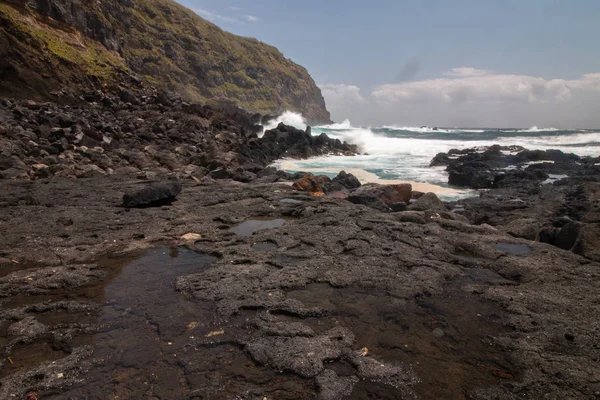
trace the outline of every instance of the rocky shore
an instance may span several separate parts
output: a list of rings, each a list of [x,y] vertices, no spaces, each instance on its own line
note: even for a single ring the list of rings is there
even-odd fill
[[[282,125],[261,135],[260,118],[237,110],[187,104],[164,94],[133,98],[93,93],[77,107],[3,100],[0,109],[0,230],[0,351],[0,398],[13,399],[235,399],[368,399],[600,399],[599,292],[598,192],[599,160],[549,152],[494,148],[437,155],[433,163],[447,166],[452,183],[486,190],[478,197],[445,204],[433,194],[413,191],[411,185],[363,185],[349,173],[333,178],[300,174],[293,176],[267,167],[275,158],[356,153],[356,147]]]

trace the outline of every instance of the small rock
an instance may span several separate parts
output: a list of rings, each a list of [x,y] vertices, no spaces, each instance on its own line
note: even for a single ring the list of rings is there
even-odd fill
[[[412,211],[436,211],[443,212],[447,211],[447,208],[443,202],[439,199],[435,193],[429,192],[420,197],[420,198],[409,206],[408,209]]]
[[[314,196],[324,196],[324,191],[322,187],[317,180],[316,177],[311,174],[309,174],[295,181],[292,186],[297,190],[301,191],[305,191]]]
[[[353,175],[345,172],[346,171],[341,171],[332,181],[339,184],[343,187],[347,189],[352,189],[359,188],[361,185],[360,181]]]
[[[163,183],[154,183],[136,192],[125,194],[123,197],[123,207],[132,208],[148,207],[157,206],[161,206],[169,203],[176,199],[182,188],[180,182],[167,182]]]
[[[180,237],[181,241],[186,242],[195,242],[201,239],[201,235],[196,233],[187,233]]]
[[[221,180],[222,179],[230,179],[234,176],[233,172],[227,169],[218,169],[210,172],[208,175],[209,176],[213,179]]]
[[[444,336],[444,331],[442,329],[438,328],[435,328],[432,333],[434,337],[440,338]]]
[[[389,209],[384,203],[381,199],[374,194],[370,193],[353,193],[348,196],[347,200],[355,204],[359,204],[364,205],[382,212],[389,212]]]

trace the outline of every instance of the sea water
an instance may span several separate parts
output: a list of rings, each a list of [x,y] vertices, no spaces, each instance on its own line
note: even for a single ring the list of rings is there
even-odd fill
[[[337,156],[325,156],[302,160],[279,159],[274,165],[279,168],[291,172],[303,171],[334,176],[341,170],[354,173],[364,183],[365,181],[383,183],[395,181],[408,181],[434,185],[448,189],[448,175],[445,171],[445,167],[429,167],[430,162],[436,154],[454,149],[490,146],[494,144],[505,146],[517,145],[532,150],[558,149],[569,153],[596,157],[600,155],[600,129],[563,129],[534,127],[522,129],[484,128],[477,129],[459,128],[394,126],[364,127],[354,126],[347,120],[341,123],[312,127],[312,135],[318,135],[324,132],[330,137],[358,145],[361,155],[349,157]],[[276,120],[265,125],[265,129],[272,129],[280,122],[303,129],[308,125],[299,113],[286,112]],[[443,191],[438,190],[440,196],[448,200],[471,196],[476,192],[469,190],[459,189]]]

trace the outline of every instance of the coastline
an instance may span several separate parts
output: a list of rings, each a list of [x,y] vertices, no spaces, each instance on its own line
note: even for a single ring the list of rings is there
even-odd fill
[[[429,183],[420,182],[405,180],[400,180],[382,179],[375,174],[362,169],[354,168],[344,168],[345,171],[352,174],[357,177],[361,184],[373,183],[382,185],[403,184],[411,184],[413,190],[426,193],[430,192],[434,193],[442,198],[454,199],[458,199],[476,195],[475,191],[467,189],[460,189],[442,186]],[[341,170],[338,168],[314,168],[304,169],[299,167],[294,160],[286,159],[275,162],[277,168],[286,171],[300,171],[309,172],[317,174],[322,173],[337,175]]]
[[[81,130],[78,120],[91,121],[99,115],[96,104],[69,109],[32,102],[3,103],[2,143],[11,155],[2,157],[1,206],[0,269],[1,333],[0,398],[56,395],[76,398],[153,393],[160,396],[234,398],[252,392],[250,399],[323,396],[364,398],[373,393],[408,398],[510,398],[523,395],[529,398],[594,396],[595,384],[589,377],[599,373],[595,348],[598,282],[599,161],[556,152],[504,154],[496,148],[436,159],[448,165],[450,177],[462,177],[463,187],[485,186],[478,196],[446,204],[433,195],[413,197],[411,192],[391,192],[384,186],[359,190],[360,181],[390,183],[360,169],[325,183],[342,187],[350,200],[326,195],[315,197],[291,187],[297,177],[267,166],[289,153],[300,159],[313,155],[352,153],[354,146],[281,125],[258,139],[248,132],[258,131],[247,115],[211,108],[181,105],[166,109],[151,102],[145,105],[101,109],[110,128],[102,133]],[[413,190],[455,194],[455,189],[414,184]],[[551,184],[540,185],[552,173],[570,175]],[[556,163],[528,163],[541,156],[556,158]],[[451,363],[453,374],[441,374]],[[506,163],[520,166],[505,172]],[[187,136],[189,123],[197,130]],[[559,380],[552,371],[563,370]]]

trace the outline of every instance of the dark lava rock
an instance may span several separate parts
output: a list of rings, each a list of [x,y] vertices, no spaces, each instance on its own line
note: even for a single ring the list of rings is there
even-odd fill
[[[314,156],[329,154],[346,154],[344,155],[356,154],[358,150],[357,146],[342,142],[338,139],[329,138],[325,133],[317,137],[312,136],[310,126],[305,131],[280,123],[275,129],[266,131],[262,138],[251,142],[250,146],[246,146],[238,151],[245,156],[261,163],[266,164],[268,160],[273,160],[284,157],[301,158],[306,158]]]
[[[358,193],[353,193],[348,196],[347,200],[355,204],[359,204],[364,205],[377,210],[384,212],[389,212],[390,208],[384,204],[384,203],[379,197],[372,193],[360,192]]]
[[[125,194],[123,197],[123,207],[132,208],[159,206],[168,204],[174,200],[181,191],[182,188],[180,182],[166,182],[164,183],[154,183],[136,192]]]
[[[387,207],[400,202],[409,203],[412,193],[412,185],[408,184],[403,184],[383,185],[372,183],[362,185],[362,186],[352,192],[352,194],[366,194],[374,196],[380,199]]]
[[[593,260],[600,261],[600,224],[594,223],[589,223],[571,222],[563,227],[556,236],[555,245],[561,248],[572,251],[577,254]]]
[[[592,175],[597,174],[595,162],[588,158],[582,158],[573,154],[567,154],[557,150],[527,150],[521,147],[495,145],[485,148],[476,148],[461,150],[452,150],[447,153],[439,153],[431,161],[430,166],[448,165],[446,169],[449,175],[448,184],[477,189],[484,189],[504,187],[530,187],[546,180],[550,174],[563,175]]]
[[[507,226],[507,232],[511,235],[515,237],[522,238],[530,240],[535,240],[537,236],[540,229],[539,223],[536,219],[530,218],[520,218],[510,222]]]
[[[412,211],[436,211],[443,212],[447,211],[447,208],[443,202],[439,199],[436,194],[431,192],[423,195],[415,202],[408,206],[408,209]]]
[[[233,172],[227,169],[218,169],[213,171],[212,171],[208,174],[211,178],[216,179],[230,179],[234,176]]]
[[[319,398],[323,400],[336,400],[351,395],[353,387],[359,380],[359,378],[355,376],[338,376],[334,370],[326,369],[316,378],[316,382],[319,389]]]
[[[360,181],[353,175],[345,172],[346,171],[342,171],[334,178],[333,178],[332,182],[336,183],[347,189],[352,189],[359,188],[361,185]]]
[[[390,205],[391,210],[394,212],[402,212],[408,210],[408,207],[406,203],[402,202],[398,202]]]

